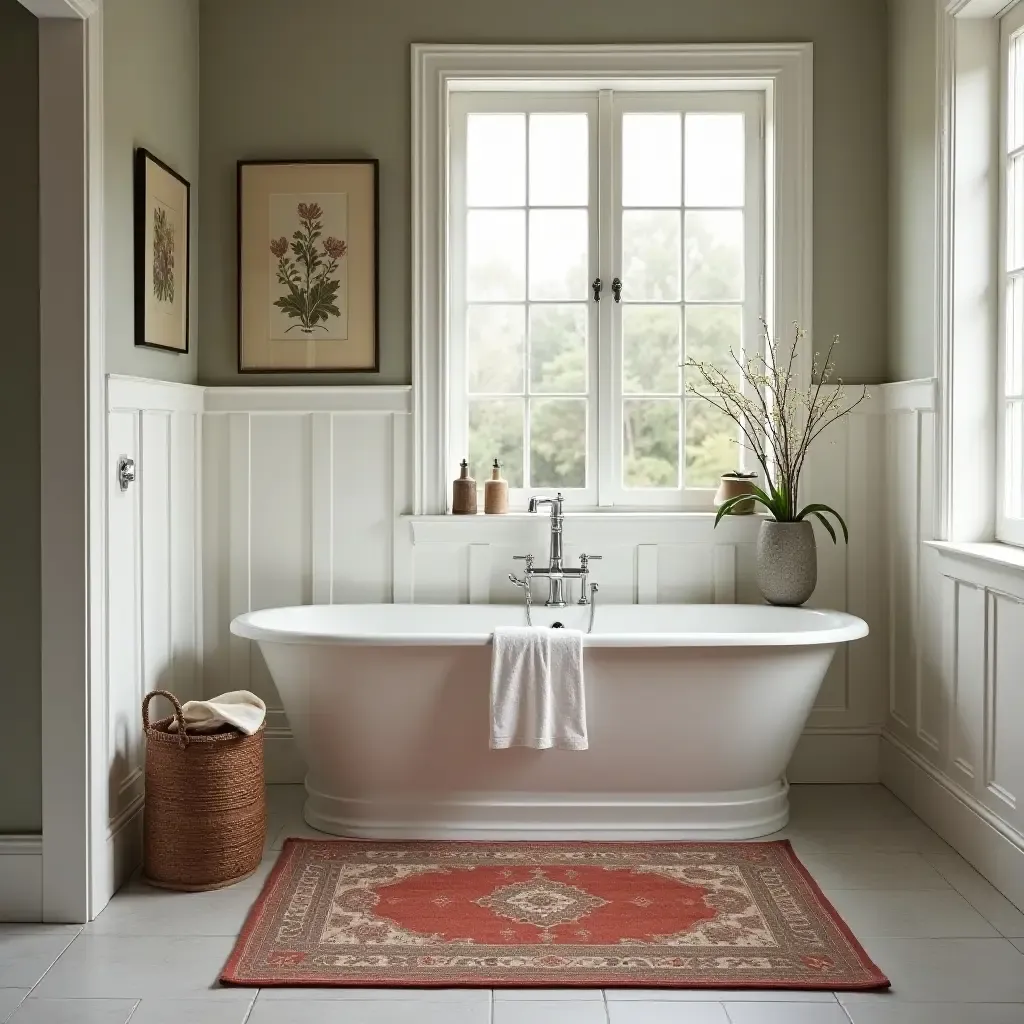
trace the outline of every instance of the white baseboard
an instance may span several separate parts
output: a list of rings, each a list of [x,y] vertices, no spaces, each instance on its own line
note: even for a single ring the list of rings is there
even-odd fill
[[[787,773],[790,783],[877,783],[879,779],[879,737],[877,728],[868,727],[862,730],[824,730],[811,727],[800,739]],[[265,739],[265,770],[267,784],[302,784],[305,779],[305,766],[282,712],[279,725],[268,728]]]
[[[881,781],[1020,909],[1024,909],[1024,837],[982,805],[956,783],[893,735],[883,731],[880,755]]]
[[[0,922],[41,922],[43,917],[42,880],[42,836],[37,834],[0,836]]]

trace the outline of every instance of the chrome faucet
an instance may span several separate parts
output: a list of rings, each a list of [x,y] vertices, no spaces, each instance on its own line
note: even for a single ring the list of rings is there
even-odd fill
[[[600,560],[602,556],[582,554],[580,558],[580,568],[564,568],[562,539],[563,525],[563,496],[559,492],[556,497],[534,496],[529,499],[528,512],[535,513],[544,505],[550,506],[550,541],[549,564],[546,568],[533,568],[533,555],[513,556],[517,560],[524,560],[527,566],[522,580],[511,574],[508,578],[512,583],[526,590],[528,605],[530,598],[530,585],[533,578],[544,577],[548,579],[549,589],[546,605],[552,607],[566,607],[566,580],[579,578],[581,582],[581,594],[578,604],[585,605],[590,603],[588,584],[590,560]]]

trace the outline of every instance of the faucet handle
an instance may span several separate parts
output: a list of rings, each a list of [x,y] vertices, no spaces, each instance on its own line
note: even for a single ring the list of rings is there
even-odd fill
[[[525,555],[517,555],[513,556],[513,560],[524,560],[526,563],[526,568],[528,572],[532,567],[534,559],[534,555],[530,554]]]
[[[579,556],[581,565],[584,570],[587,568],[589,561],[598,560],[602,560],[604,556],[598,555],[589,555],[584,553]]]

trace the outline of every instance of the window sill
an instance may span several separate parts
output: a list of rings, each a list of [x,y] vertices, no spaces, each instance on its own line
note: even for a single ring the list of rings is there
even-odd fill
[[[937,551],[941,556],[960,561],[1011,570],[1015,572],[1024,573],[1024,549],[1011,545],[997,542],[981,543],[967,543],[944,541],[925,541],[924,545]]]
[[[710,543],[734,544],[754,542],[763,515],[728,516],[715,528],[715,511],[629,511],[608,509],[570,512],[564,514],[564,537],[567,545],[591,544],[597,541],[614,545]],[[483,543],[487,544],[532,543],[548,534],[550,517],[547,512],[535,513],[516,511],[501,515],[452,515],[404,515],[399,518],[408,522],[413,544],[447,543],[452,544]]]

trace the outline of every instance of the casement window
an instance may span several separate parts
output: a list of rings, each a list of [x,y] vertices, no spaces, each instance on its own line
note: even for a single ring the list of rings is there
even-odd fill
[[[750,466],[736,427],[686,388],[698,378],[683,365],[688,357],[715,364],[741,380],[730,353],[742,359],[760,352],[762,316],[778,334],[796,321],[811,327],[811,48],[809,44],[654,46],[467,46],[426,44],[413,46],[413,512],[431,514],[444,511],[451,481],[464,457],[481,483],[495,458],[503,463],[514,509],[530,494],[561,489],[573,510],[708,511],[721,473]],[[797,372],[810,373],[810,359],[801,351]]]
[[[1019,4],[1001,19],[1002,77],[1000,152],[1000,302],[1001,306],[998,383],[1000,400],[997,423],[999,453],[997,477],[999,481],[997,539],[1014,544],[1024,544],[1024,4]]]
[[[688,355],[737,372],[729,352],[743,359],[760,345],[759,318],[764,315],[764,94],[749,91],[622,93],[610,89],[591,92],[459,92],[450,107],[449,245],[450,463],[468,455],[476,479],[486,479],[493,458],[501,460],[514,501],[529,492],[559,489],[576,505],[707,507],[720,474],[746,465],[737,427],[684,387],[695,376],[682,365]]]

